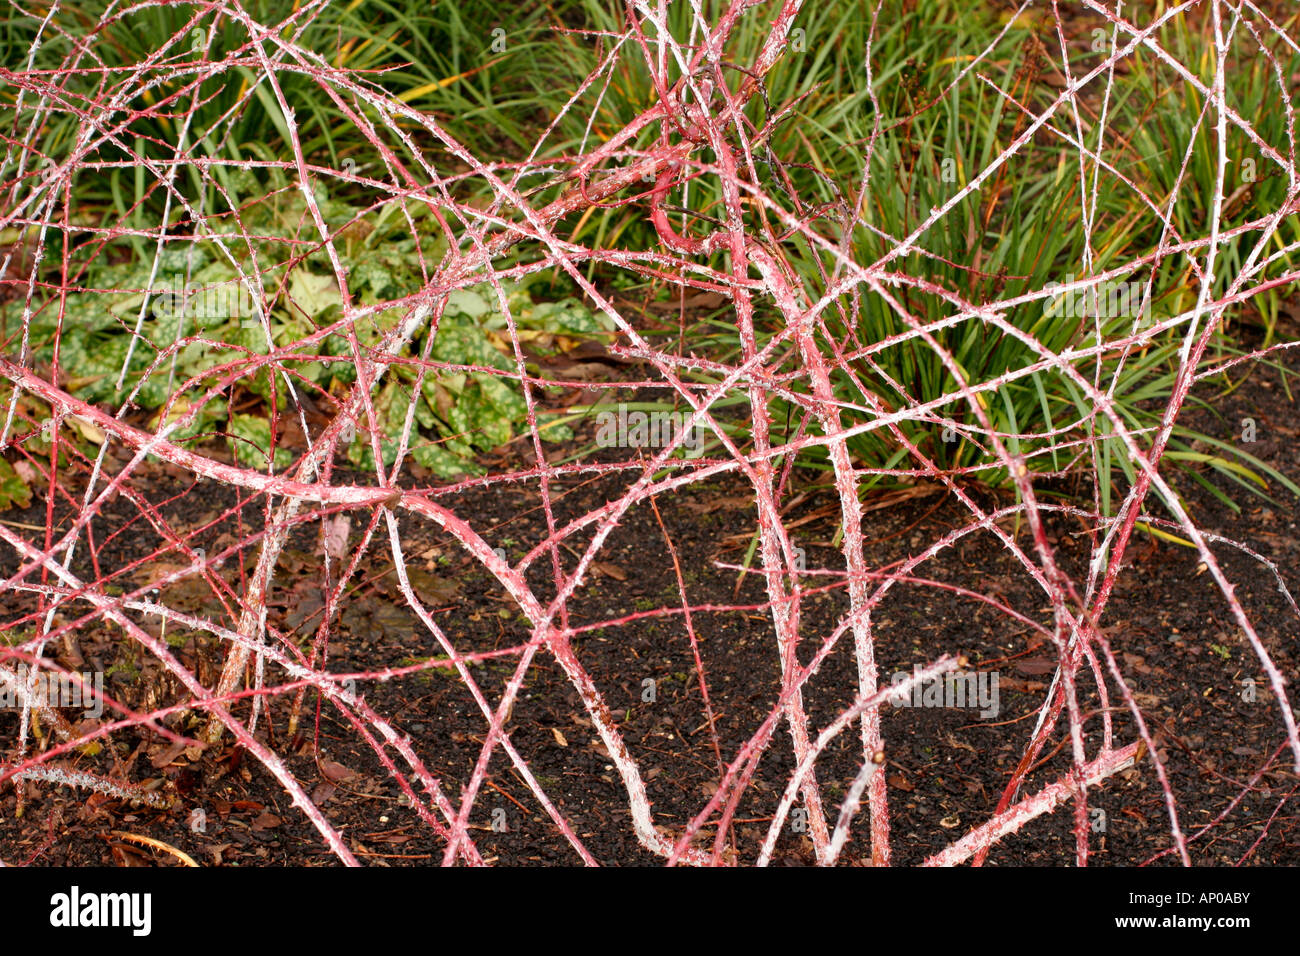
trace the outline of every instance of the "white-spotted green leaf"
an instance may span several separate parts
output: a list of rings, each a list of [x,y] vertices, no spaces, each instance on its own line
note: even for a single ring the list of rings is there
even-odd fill
[[[267,466],[271,443],[271,429],[269,421],[262,416],[242,414],[231,416],[228,428],[230,435],[229,443],[238,461],[246,467],[265,470]],[[282,470],[292,464],[293,456],[287,449],[277,448],[275,452],[275,470]]]

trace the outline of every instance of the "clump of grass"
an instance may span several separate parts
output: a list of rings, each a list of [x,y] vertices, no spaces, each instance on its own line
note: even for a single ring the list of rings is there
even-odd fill
[[[1189,83],[1151,56],[1133,55],[1113,75],[1103,70],[1079,96],[1080,112],[1067,104],[972,190],[971,180],[1017,142],[1066,85],[1051,20],[1012,22],[940,0],[885,5],[872,35],[871,10],[854,4],[814,6],[746,114],[753,136],[764,134],[757,187],[796,218],[822,205],[812,226],[846,246],[850,259],[862,267],[887,262],[889,299],[857,287],[827,308],[821,346],[837,356],[836,391],[846,413],[868,421],[884,410],[933,404],[926,414],[854,436],[851,448],[859,465],[893,482],[914,445],[942,471],[994,486],[1008,486],[1011,475],[993,451],[993,435],[1031,468],[1046,475],[1096,473],[1104,509],[1117,486],[1135,477],[1128,453],[1078,380],[1103,384],[1126,427],[1140,434],[1154,429],[1177,374],[1183,326],[1145,334],[1195,305],[1194,259],[1199,253],[1151,257],[1164,237],[1206,237],[1207,201],[1216,188],[1217,144]],[[629,40],[615,49],[625,29],[622,6],[584,0],[571,6],[585,29],[556,40],[573,81],[588,76],[609,56],[614,62],[573,106],[538,95],[561,118],[555,152],[574,150],[646,109],[655,95],[641,47]],[[1294,54],[1254,55],[1256,36],[1243,25],[1232,32],[1228,99],[1278,155],[1289,156],[1287,98],[1277,81],[1300,70]],[[1271,479],[1296,492],[1296,485],[1236,447],[1179,427],[1167,458],[1219,494],[1198,472],[1206,467],[1254,492]],[[1223,230],[1258,220],[1283,204],[1289,184],[1256,157],[1259,179],[1228,181]],[[574,239],[659,249],[642,207],[627,204],[597,211],[575,226]],[[1179,17],[1160,33],[1160,43],[1210,86],[1215,66],[1212,35]],[[814,301],[843,273],[834,256],[794,234],[782,246]],[[682,338],[727,362],[741,350],[733,319],[725,314],[701,318]],[[1212,294],[1221,295],[1248,264],[1258,234],[1246,232],[1221,248]],[[701,174],[675,195],[701,219],[718,215],[722,189],[716,177]],[[1271,239],[1268,276],[1293,266],[1294,217]],[[1107,275],[1092,299],[1043,294],[1052,283]],[[668,28],[683,46],[698,41],[688,4],[669,7]],[[1108,49],[1073,45],[1070,68],[1074,80],[1097,67]],[[1248,169],[1256,145],[1236,129],[1228,146],[1230,170]],[[760,308],[760,333],[765,341],[785,328],[781,316]],[[787,419],[817,432],[802,399],[784,406]],[[1272,336],[1278,290],[1264,294],[1258,307]],[[729,59],[745,63],[757,33],[740,36]],[[1083,352],[1066,366],[1032,369],[1044,356]],[[969,310],[992,308],[1016,333],[999,330]],[[804,391],[794,354],[783,370],[793,392]],[[799,463],[826,468],[825,455],[813,448]],[[661,131],[645,130],[633,149],[649,149]],[[974,388],[986,427],[959,389]],[[854,51],[868,49],[871,69],[855,67]],[[1226,334],[1215,343],[1219,354],[1234,347]],[[670,61],[666,80],[680,76]],[[1106,126],[1097,112],[1106,99]]]
[[[308,162],[381,170],[378,142],[413,169],[420,165],[402,140],[367,101],[334,78],[369,85],[437,119],[470,149],[501,158],[526,155],[535,121],[532,105],[519,95],[535,57],[543,8],[535,4],[508,16],[486,0],[433,5],[415,0],[354,0],[305,8],[293,0],[267,0],[247,5],[249,24],[198,4],[123,6],[104,0],[54,6],[51,0],[39,0],[7,11],[0,25],[0,40],[11,50],[31,51],[34,68],[58,77],[59,96],[20,95],[12,85],[0,90],[19,134],[35,128],[39,155],[10,149],[0,177],[29,176],[43,162],[61,163],[77,148],[79,159],[70,185],[87,217],[116,214],[128,227],[146,229],[165,215],[169,226],[187,217],[144,164],[171,162],[179,152],[201,161],[182,166],[180,187],[200,211],[224,210],[223,197],[250,163],[265,187],[263,168],[291,157],[289,126],[279,99],[292,111],[297,141]],[[141,94],[131,102],[115,102],[103,76],[134,75]],[[434,145],[412,124],[403,119],[392,125],[422,148]],[[377,144],[360,135],[349,113],[369,123]],[[263,60],[283,65],[274,71],[274,90],[263,69]],[[271,39],[252,32],[255,26],[272,27]],[[306,52],[293,53],[276,39]]]

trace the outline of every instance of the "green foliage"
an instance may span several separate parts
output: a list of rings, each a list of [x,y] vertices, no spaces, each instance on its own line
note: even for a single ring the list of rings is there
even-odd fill
[[[1032,11],[1011,24],[994,10],[941,0],[885,3],[871,39],[871,71],[859,67],[873,19],[868,5],[829,4],[804,7],[787,48],[747,109],[757,168],[767,197],[801,217],[815,200],[828,204],[815,226],[834,241],[847,220],[849,257],[864,266],[888,259],[890,273],[924,281],[887,283],[894,302],[862,289],[836,299],[824,315],[832,341],[818,340],[826,356],[845,348],[855,357],[837,365],[834,385],[846,414],[870,420],[877,400],[887,410],[928,403],[968,385],[1011,379],[977,393],[980,410],[1008,448],[1040,472],[1093,471],[1107,509],[1117,483],[1135,477],[1130,455],[1073,377],[1113,384],[1115,409],[1131,431],[1156,426],[1176,371],[1180,330],[1150,337],[1137,348],[1107,347],[1194,305],[1186,257],[1175,256],[1119,277],[1141,308],[1054,315],[1050,299],[997,308],[1002,319],[1055,354],[1102,345],[1067,368],[1025,371],[1044,356],[1022,338],[970,317],[941,326],[966,304],[997,303],[1041,290],[1054,281],[1099,275],[1149,253],[1160,240],[1161,221],[1136,190],[1163,202],[1174,187],[1185,150],[1193,146],[1193,162],[1174,212],[1180,236],[1205,236],[1217,154],[1211,122],[1197,121],[1204,104],[1168,69],[1139,52],[1115,78],[1107,127],[1060,109],[1053,125],[1073,135],[1079,122],[1088,150],[1106,136],[1095,206],[1080,187],[1080,146],[1045,130],[1017,148],[1001,167],[920,234],[907,256],[893,251],[1024,133],[1030,120],[1018,103],[1039,114],[1060,94],[1047,79],[1056,51],[1043,52],[1045,12]],[[997,487],[1011,484],[974,409],[962,398],[898,424],[903,436],[944,469]],[[610,82],[596,83],[561,120],[556,152],[575,150],[590,134],[607,135],[650,105],[653,95],[641,47],[629,42],[617,52]],[[1288,156],[1287,117],[1271,60],[1250,54],[1253,39],[1238,27],[1227,80],[1229,101],[1283,157]],[[1230,129],[1227,228],[1282,207],[1288,184],[1236,129]],[[1201,482],[1204,467],[1256,491],[1270,478],[1293,490],[1297,486],[1235,447],[1219,443],[1209,455],[1191,450],[1207,438],[1179,427],[1167,459]],[[612,207],[582,220],[586,241],[660,248],[641,208]],[[814,302],[842,272],[831,256],[794,236],[783,247]],[[1178,19],[1160,40],[1210,86],[1214,70],[1213,38]],[[854,458],[868,470],[905,467],[909,451],[888,428],[854,436]],[[733,362],[741,347],[731,316],[701,318],[690,332],[693,347]],[[585,77],[610,50],[582,33],[558,40],[555,70]],[[705,173],[671,198],[716,219],[721,197],[718,178]],[[624,30],[622,8],[599,0],[576,0],[571,9],[592,30]],[[1215,292],[1240,270],[1256,239],[1248,234],[1221,247]],[[667,9],[667,29],[689,45],[694,8],[676,3]],[[750,63],[763,30],[739,30],[727,60]],[[785,320],[759,302],[759,345],[782,331]],[[803,420],[807,401],[775,404],[776,424]],[[557,115],[564,104],[554,86],[538,82],[538,102]],[[1072,53],[1076,77],[1096,65],[1097,52]],[[1300,238],[1292,216],[1268,253]],[[933,330],[879,346],[913,328],[902,312]],[[1283,77],[1300,71],[1296,56],[1280,50]],[[662,131],[653,123],[634,145],[650,149]],[[813,448],[800,462],[827,468],[824,450]],[[1290,255],[1277,257],[1268,275],[1294,268]],[[798,360],[783,370],[803,393]],[[1261,301],[1275,315],[1279,293],[1267,293]],[[957,76],[978,55],[979,70]],[[775,174],[782,159],[790,189]],[[1253,157],[1260,179],[1247,181]]]
[[[871,109],[859,52],[865,50],[872,15],[870,5],[861,3],[809,3],[800,11],[785,54],[765,77],[762,96],[754,97],[744,112],[757,131],[779,114],[763,145],[754,144],[762,175],[773,175],[763,186],[780,195],[773,170],[762,162],[769,158],[797,156],[815,168],[789,168],[794,189],[807,200],[829,197],[822,170],[837,165],[843,124]],[[627,30],[625,4],[606,0],[573,0],[563,7],[565,22],[580,21],[587,32],[558,29],[540,53],[541,67],[529,75],[534,87],[531,101],[547,116],[560,116],[558,128],[541,155],[567,155],[610,136],[655,103],[657,96],[640,43],[625,42],[614,52],[607,38]],[[604,249],[615,243],[657,249],[658,242],[641,209],[630,205],[596,211],[569,238]],[[726,0],[702,0],[698,3],[671,3],[665,9],[670,34],[688,46],[698,41],[699,16],[713,23],[730,5]],[[755,23],[735,32],[725,62],[741,64],[753,62],[762,45],[768,20],[758,11],[747,14]],[[691,183],[690,206],[703,211],[716,210],[722,198],[717,179],[705,176]],[[573,91],[612,54],[611,79],[593,84],[570,106]],[[627,146],[639,150],[653,150],[661,130],[653,123]],[[666,65],[669,84],[680,80],[680,65],[670,57]],[[733,88],[744,79],[744,74],[735,69],[728,72]],[[927,0],[951,12],[949,0]],[[882,42],[897,44],[897,37],[887,37]]]
[[[11,507],[26,508],[31,504],[31,490],[8,461],[0,457],[0,512]]]
[[[901,310],[870,293],[829,314],[832,335],[867,353],[840,371],[836,392],[845,402],[869,409],[866,391],[894,409],[1011,376],[1012,380],[977,395],[982,411],[1012,454],[1024,455],[1030,469],[1054,473],[1084,467],[1095,472],[1106,511],[1117,480],[1133,481],[1136,469],[1112,426],[1064,367],[1023,373],[1044,356],[1027,341],[970,318],[934,331],[876,351],[868,347],[911,329],[899,311],[925,323],[940,323],[967,304],[992,304],[1004,320],[1056,354],[1101,348],[1070,363],[1078,378],[1113,385],[1114,407],[1130,431],[1152,430],[1173,386],[1182,329],[1148,337],[1135,348],[1110,345],[1191,308],[1195,301],[1182,256],[1122,275],[1123,308],[1061,309],[1062,300],[1043,299],[1008,307],[997,305],[1066,279],[1096,276],[1140,258],[1160,241],[1160,220],[1123,175],[1160,203],[1167,199],[1198,113],[1183,101],[1152,89],[1150,78],[1139,67],[1132,76],[1117,75],[1107,150],[1130,129],[1139,145],[1097,171],[1098,191],[1088,232],[1082,219],[1077,146],[1056,135],[1035,137],[919,236],[914,251],[890,262],[891,271],[926,281],[889,287]],[[918,29],[918,21],[904,17],[895,28],[912,37],[907,60],[874,64],[881,116],[847,122],[841,136],[865,144],[879,120],[869,167],[842,169],[836,176],[848,196],[855,181],[869,184],[857,202],[866,214],[851,236],[854,262],[878,263],[998,157],[1028,126],[1028,118],[999,89],[1042,111],[1058,93],[1039,81],[1047,68],[1028,26],[1014,23],[994,46],[981,74],[955,83],[958,67],[993,42],[994,24],[970,17]],[[934,408],[931,418],[900,422],[902,434],[939,464],[995,486],[1011,484],[971,406],[962,398]],[[1297,486],[1234,446],[1218,442],[1216,455],[1190,451],[1209,438],[1179,426],[1166,459],[1212,490],[1189,465],[1206,467],[1255,492],[1266,486],[1265,474],[1293,492]],[[1208,218],[1192,199],[1215,194],[1207,153],[1210,130],[1201,127],[1189,182],[1183,183],[1176,209],[1182,237],[1208,235]],[[1229,76],[1230,97],[1257,118],[1278,95],[1269,66]],[[1275,181],[1239,191],[1230,223],[1241,224],[1283,204],[1285,184]],[[869,467],[894,468],[907,454],[887,429],[854,438],[854,453]],[[1208,85],[1213,72],[1212,39],[1183,27],[1177,38],[1164,38],[1182,61],[1200,65]],[[808,254],[800,268],[811,289],[835,269],[828,256]],[[1235,277],[1243,262],[1246,237],[1224,247],[1216,274]],[[1267,123],[1277,147],[1286,154],[1284,110],[1273,102],[1278,119]],[[1098,437],[1097,453],[1079,459],[1080,442]],[[1100,131],[1085,124],[1084,141],[1093,149]],[[1075,66],[1077,76],[1096,64],[1094,52]],[[1232,350],[1228,338],[1218,339],[1220,352]],[[842,165],[862,153],[845,150]],[[951,366],[932,345],[951,355]]]
[[[348,330],[339,328],[277,359],[275,376],[243,365],[339,323],[341,294],[296,182],[272,164],[286,159],[287,117],[247,54],[245,27],[222,17],[185,36],[199,5],[128,8],[93,32],[106,1],[55,8],[41,0],[0,20],[11,49],[29,48],[46,12],[53,16],[34,65],[54,70],[78,61],[78,38],[91,37],[94,57],[109,69],[134,66],[162,50],[221,65],[194,90],[169,72],[129,107],[142,111],[82,157],[71,178],[72,222],[140,229],[77,257],[79,291],[42,302],[30,328],[37,361],[52,362],[59,328],[58,365],[84,399],[158,409],[154,425],[196,415],[174,438],[198,442],[223,432],[242,463],[283,468],[286,454],[253,419],[291,406],[291,389],[333,403],[355,379]],[[910,327],[899,308],[922,323],[941,323],[966,303],[1006,301],[1068,275],[1098,274],[1153,248],[1163,228],[1130,183],[1161,203],[1178,188],[1172,227],[1181,236],[1204,236],[1219,147],[1204,102],[1168,67],[1139,50],[1115,76],[1107,128],[1057,112],[1058,127],[1107,148],[1088,236],[1084,235],[1078,146],[1045,129],[890,264],[891,271],[931,284],[889,284],[899,309],[863,289],[832,302],[822,348],[851,347],[833,382],[846,413],[870,416],[872,399],[893,407],[930,402],[958,387],[1011,378],[980,393],[980,407],[1010,449],[1041,471],[1095,469],[1106,505],[1117,478],[1134,476],[1129,456],[1072,378],[1058,368],[1018,374],[1042,357],[1021,339],[970,318],[878,348]],[[1006,19],[958,0],[887,0],[879,16],[859,3],[805,4],[785,51],[746,108],[760,187],[794,216],[825,203],[815,228],[835,238],[837,223],[854,262],[878,263],[1024,131],[1027,118],[999,88],[1037,112],[1054,98],[1032,9],[994,42]],[[348,70],[380,69],[384,88],[436,118],[481,156],[508,158],[532,146],[545,122],[561,117],[537,157],[557,162],[623,126],[656,98],[639,42],[612,50],[608,38],[625,30],[626,7],[610,0],[569,0],[515,10],[494,34],[500,11],[484,0],[430,5],[387,0],[330,4],[299,25],[291,0],[263,0],[248,8],[263,23],[292,22],[296,41]],[[346,454],[357,465],[396,461],[406,420],[414,419],[410,456],[443,477],[472,471],[474,456],[516,436],[526,416],[517,360],[495,289],[453,292],[433,343],[421,331],[373,395],[378,441],[362,425]],[[350,330],[361,349],[375,346],[403,313],[382,306],[422,287],[448,249],[425,204],[367,205],[365,186],[320,175],[314,190],[357,303],[377,308]],[[309,160],[385,177],[382,159],[317,76],[286,69],[276,74]],[[1115,382],[1115,408],[1131,429],[1149,428],[1172,383],[1178,339],[1172,333],[1076,360],[1072,370],[1089,381]],[[1277,77],[1300,73],[1300,59],[1282,49],[1277,69],[1239,26],[1231,35],[1227,99],[1283,157],[1289,155],[1288,116]],[[968,403],[956,400],[898,427],[940,466],[998,486],[1010,481]],[[608,325],[575,299],[547,303],[537,275],[505,289],[526,354],[564,348],[575,339],[602,334]],[[1244,133],[1229,124],[1224,230],[1280,207],[1289,185]],[[1130,335],[1137,316],[1050,316],[1042,300],[1001,309],[1002,319],[1057,353]],[[159,222],[168,195],[138,161],[171,159],[178,145],[217,163],[184,167],[181,188],[205,217],[194,242],[174,243],[159,256],[144,235]],[[599,247],[660,248],[640,203],[603,206],[580,218],[567,240]],[[1179,430],[1167,458],[1258,488],[1278,476],[1234,447]],[[1123,278],[1150,291],[1143,324],[1184,312],[1196,296],[1186,257],[1168,256],[1156,267]],[[1215,70],[1211,39],[1179,17],[1158,40],[1208,86]],[[795,237],[783,246],[814,299],[838,272],[832,258]],[[81,116],[70,111],[42,114],[38,156],[62,160],[76,142]],[[886,428],[855,435],[852,452],[866,468],[895,468],[908,452]],[[712,315],[690,329],[694,349],[726,358],[740,349],[732,315]],[[666,27],[684,44],[728,3],[668,4]],[[716,177],[704,174],[670,199],[715,218],[721,194]],[[1249,260],[1256,238],[1248,233],[1221,245],[1214,293]],[[750,63],[765,34],[760,9],[735,33],[724,62]],[[368,104],[343,91],[340,97],[401,160],[409,148]],[[570,93],[611,53],[614,69],[569,104]],[[784,321],[760,302],[759,343],[780,332]],[[1280,291],[1256,297],[1270,338]],[[1264,256],[1300,239],[1292,216]],[[68,92],[94,98],[99,71],[88,71]],[[653,123],[628,148],[651,149],[662,131]],[[1276,257],[1259,281],[1295,267],[1291,254]],[[988,49],[978,72],[955,84],[957,71]],[[268,297],[265,324],[239,303]],[[180,304],[174,277],[205,292]],[[543,437],[569,437],[564,421],[546,419]],[[196,228],[173,201],[168,227]],[[1076,76],[1100,54],[1075,50]],[[46,260],[59,262],[61,239],[52,232]],[[420,375],[423,357],[454,368]],[[798,425],[804,404],[775,408]],[[1091,436],[1102,439],[1085,460],[1077,452]],[[750,229],[764,231],[760,214],[750,206]],[[801,463],[826,466],[815,449]],[[871,71],[861,68],[870,35]],[[189,127],[176,125],[193,103]],[[158,116],[147,111],[177,96]]]
[[[378,142],[408,163],[412,158],[402,141],[372,107],[355,94],[332,83],[330,74],[298,69],[276,70],[274,91],[264,77],[261,56],[296,66],[300,61],[261,33],[251,36],[246,24],[197,3],[123,7],[108,0],[81,0],[73,4],[34,0],[0,12],[0,44],[12,52],[10,66],[33,51],[33,68],[57,76],[61,92],[52,109],[49,98],[26,96],[19,110],[16,86],[0,84],[0,97],[17,129],[40,126],[39,152],[22,159],[26,176],[46,160],[62,163],[79,146],[79,163],[111,165],[75,171],[73,186],[80,198],[122,218],[130,226],[146,229],[160,221],[169,195],[140,164],[172,161],[177,149],[218,163],[206,172],[189,165],[178,185],[198,208],[212,209],[240,171],[230,164],[254,161],[282,162],[289,157],[289,124],[279,99],[288,105],[304,156],[341,169],[342,156],[379,167]],[[531,142],[531,106],[520,95],[535,61],[542,5],[504,11],[489,0],[430,3],[425,0],[357,0],[305,5],[297,0],[256,0],[241,5],[253,20],[365,84],[379,82],[390,95],[454,128],[459,140],[481,154],[526,151]],[[85,114],[77,104],[102,101],[104,75],[132,75],[141,92],[135,100],[116,104],[112,122],[81,143]],[[369,121],[376,143],[362,136],[344,109]],[[11,181],[22,151],[10,151],[11,165],[0,164],[0,181]],[[208,64],[210,69],[177,69],[187,63]],[[415,125],[402,120],[401,131],[409,136]]]
[[[59,365],[77,397],[115,407],[126,401],[157,412],[152,426],[193,419],[168,434],[174,442],[198,442],[223,432],[236,459],[246,467],[285,469],[293,455],[274,445],[268,411],[273,400],[282,417],[298,394],[333,404],[356,381],[347,327],[340,322],[342,296],[325,251],[315,246],[303,255],[300,224],[306,221],[305,200],[298,191],[273,192],[244,202],[240,219],[252,242],[219,229],[203,240],[163,249],[155,261],[137,259],[121,246],[107,246],[86,265],[79,292],[47,300],[31,318],[30,337],[35,362],[53,363],[57,338]],[[420,329],[372,397],[383,463],[394,463],[409,410],[414,418],[410,456],[443,478],[475,471],[474,456],[511,440],[528,421],[507,321],[495,288],[484,285],[451,292],[426,357],[451,370],[421,369],[429,328]],[[447,241],[423,228],[429,210],[415,206],[399,216],[393,203],[364,212],[322,193],[315,197],[328,224],[339,232],[336,247],[356,303],[377,308],[351,327],[362,350],[376,347],[407,311],[384,303],[415,293],[445,253]],[[575,297],[540,303],[533,298],[547,278],[534,275],[500,285],[522,345],[536,355],[564,349],[612,330],[612,319],[596,315]],[[346,451],[350,461],[363,468],[375,464],[369,435],[364,422]],[[572,438],[569,428],[541,415],[541,435],[550,441]],[[289,349],[270,367],[244,368],[274,349]],[[221,396],[233,386],[242,397],[237,414]],[[327,329],[311,346],[295,344]],[[248,410],[247,395],[259,397],[260,407]],[[413,236],[408,222],[421,226]]]
[[[1183,237],[1208,235],[1213,200],[1219,191],[1219,150],[1214,105],[1170,66],[1151,56],[1133,57],[1132,93],[1122,104],[1125,127],[1132,130],[1132,173],[1155,201],[1172,212],[1171,233]],[[1300,106],[1300,96],[1293,78],[1300,74],[1300,53],[1272,37],[1272,58],[1262,54],[1257,37],[1240,25],[1225,38],[1226,106],[1252,125],[1254,138],[1233,122],[1225,122],[1224,167],[1220,216],[1221,234],[1260,220],[1286,205],[1292,185],[1284,164],[1294,161],[1290,117]],[[1220,242],[1213,295],[1221,296],[1249,262],[1273,261],[1250,281],[1253,285],[1294,271],[1300,259],[1293,250],[1300,241],[1300,218],[1284,216],[1268,248],[1255,250],[1260,236],[1252,229]],[[1205,88],[1213,90],[1217,63],[1213,43],[1181,13],[1159,31],[1156,38]],[[1276,289],[1254,298],[1244,316],[1258,310],[1267,343],[1272,341],[1284,292]],[[1148,214],[1152,226],[1144,238],[1153,244],[1165,227]],[[1190,277],[1179,305],[1189,309],[1196,298]],[[1169,207],[1168,199],[1176,190],[1179,200]],[[1283,161],[1271,159],[1266,148]]]
[[[268,419],[258,415],[239,414],[230,416],[228,431],[230,445],[238,461],[245,466],[251,468],[266,469],[270,460],[272,444],[271,426]],[[293,458],[287,450],[276,448],[274,452],[274,464],[277,471],[287,468]]]

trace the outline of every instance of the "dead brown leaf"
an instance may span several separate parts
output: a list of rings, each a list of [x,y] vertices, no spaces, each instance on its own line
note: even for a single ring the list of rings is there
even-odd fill
[[[322,806],[333,796],[337,789],[334,785],[328,782],[322,782],[313,789],[311,796],[311,800],[317,807]]]
[[[627,581],[627,575],[625,571],[619,566],[610,562],[598,561],[594,561],[590,563],[592,568],[603,575],[619,581]]]
[[[322,759],[319,764],[322,775],[332,783],[344,783],[358,776],[356,772],[332,760]]]
[[[1044,658],[1031,658],[1017,662],[1016,669],[1019,673],[1027,675],[1041,675],[1054,672],[1059,664],[1056,660]]]

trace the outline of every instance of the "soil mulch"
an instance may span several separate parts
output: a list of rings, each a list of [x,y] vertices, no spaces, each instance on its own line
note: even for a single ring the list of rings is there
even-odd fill
[[[574,642],[640,765],[659,825],[678,830],[717,788],[720,773],[686,629],[670,541],[693,609],[692,615],[724,763],[769,714],[781,679],[770,614],[760,576],[718,566],[743,564],[756,520],[746,485],[728,476],[660,497],[657,515],[646,504],[627,513],[568,609],[571,626],[634,618],[580,635]],[[1126,555],[1129,563],[1102,621],[1166,765],[1185,834],[1215,825],[1190,845],[1194,864],[1300,864],[1295,790],[1280,716],[1252,652],[1193,549],[1139,532]],[[999,676],[999,714],[985,718],[971,708],[897,707],[884,714],[895,862],[915,865],[990,816],[1020,756],[1052,678],[1056,650],[1033,630],[952,589],[895,585],[872,615],[884,678],[946,653],[965,653],[974,669]],[[184,851],[203,865],[327,865],[337,862],[271,776],[231,740],[200,752],[178,747],[146,728],[115,732],[99,754],[79,753],[61,765],[148,785],[175,798],[172,809],[160,810],[46,783],[27,784],[25,814],[16,819],[13,782],[0,788],[0,859],[44,865],[171,865],[174,858],[122,834],[147,836]],[[291,694],[270,698],[256,735],[278,752],[363,862],[421,866],[441,861],[443,849],[350,726],[309,694],[298,734],[287,732]],[[622,784],[561,668],[543,651],[534,658],[507,730],[537,779],[596,858],[604,864],[654,864],[634,838]],[[156,510],[152,523],[123,495],[92,523],[98,569],[124,569],[116,585],[134,590],[167,568],[158,526],[179,531],[210,551],[243,541],[264,526],[265,500],[152,464],[132,484]],[[403,513],[400,536],[415,586],[453,646],[465,653],[512,649],[528,642],[527,623],[490,577],[446,536]],[[455,673],[431,670],[359,686],[370,706],[405,733],[454,804],[480,753],[487,722]],[[399,598],[382,525],[328,643],[329,667],[341,673],[407,666],[442,655],[437,643]],[[498,747],[474,811],[472,836],[488,862],[530,865],[578,861]],[[1091,792],[1093,864],[1138,865],[1172,846],[1167,812],[1149,755]],[[1293,477],[1300,474],[1295,379],[1260,367],[1230,396],[1189,412],[1189,423],[1224,440],[1239,440],[1244,417],[1258,423],[1252,453]],[[1232,489],[1240,514],[1184,479],[1188,505],[1202,528],[1246,543],[1277,568],[1293,594],[1300,586],[1296,504],[1275,487],[1273,504]],[[173,678],[107,625],[95,621],[46,651],[66,666],[105,673],[108,693],[140,711],[184,700]],[[1045,597],[990,533],[968,535],[915,575],[996,598],[1037,621],[1051,624]],[[877,569],[914,555],[969,517],[945,492],[879,493],[868,501],[867,556]],[[503,482],[441,499],[516,561],[548,532],[536,485]],[[1293,678],[1300,663],[1296,621],[1267,566],[1233,547],[1213,548],[1280,671]],[[322,604],[317,522],[309,520],[294,532],[271,597],[270,622],[306,649],[317,630]],[[740,805],[729,845],[752,861],[794,765],[785,726],[780,727]],[[785,515],[812,571],[839,568],[833,491],[803,480],[801,501]],[[996,845],[989,864],[1071,864],[1075,847],[1068,804]],[[857,678],[850,636],[843,638],[810,682],[805,704],[820,729],[852,701]],[[223,608],[208,585],[188,579],[163,590],[166,604],[233,624],[255,546],[217,572],[232,588]],[[810,573],[802,609],[804,662],[847,610],[841,577]],[[636,474],[555,480],[550,493],[558,526],[617,497]],[[133,613],[211,687],[225,651],[210,635],[171,629]],[[834,741],[816,770],[832,819],[862,760],[857,729]],[[1084,521],[1052,516],[1047,527],[1065,570],[1083,581],[1091,545]],[[1024,788],[1031,793],[1069,770],[1069,741],[1062,725]],[[518,662],[513,653],[475,663],[473,677],[494,704]],[[787,824],[778,845],[777,863],[810,864],[811,841]],[[1092,754],[1100,735],[1099,699],[1085,676],[1081,700]],[[30,593],[6,591],[3,616],[11,622],[37,608]],[[1115,741],[1134,740],[1132,720],[1111,686]],[[541,557],[530,572],[539,596],[553,588],[550,556]],[[39,500],[2,520],[41,526],[46,504]],[[489,464],[494,473],[526,464],[524,442]],[[865,811],[843,858],[865,863]],[[163,721],[180,733],[196,734],[200,718],[178,714]],[[13,747],[18,714],[0,711],[0,737]],[[568,570],[587,539],[580,534],[556,555]],[[100,577],[83,546],[72,568],[85,579]],[[62,497],[55,506],[56,536],[74,512]],[[986,509],[1010,503],[1006,497],[971,489]],[[359,546],[369,514],[355,516],[349,546]],[[19,565],[6,548],[0,572],[7,579]],[[1295,376],[1300,362],[1294,351],[1282,359]],[[1027,550],[1027,531],[1005,523]]]

